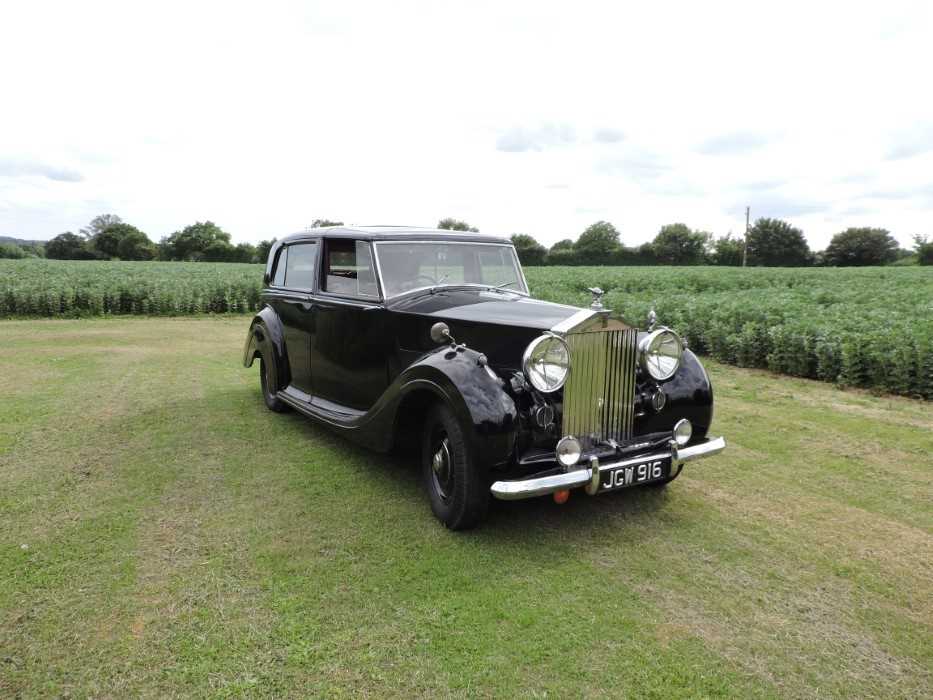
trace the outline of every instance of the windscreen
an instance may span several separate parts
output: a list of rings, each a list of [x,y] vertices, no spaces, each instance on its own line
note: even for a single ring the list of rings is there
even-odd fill
[[[527,293],[513,248],[507,245],[467,243],[421,242],[416,241],[390,242],[376,242],[376,248],[384,291],[388,298],[411,290],[446,285],[477,285]]]

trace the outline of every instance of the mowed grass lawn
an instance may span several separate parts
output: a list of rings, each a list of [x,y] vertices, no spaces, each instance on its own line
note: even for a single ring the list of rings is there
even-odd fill
[[[488,524],[473,533],[450,533],[434,521],[410,461],[366,453],[296,415],[273,415],[261,402],[256,368],[241,368],[246,317],[2,322],[0,368],[0,697],[33,696],[529,696],[930,697],[933,693],[933,414],[930,403],[844,391],[819,383],[709,364],[718,398],[715,431],[726,436],[731,447],[720,457],[691,467],[665,491],[643,490],[592,499],[576,493],[563,508],[548,500],[494,504]]]

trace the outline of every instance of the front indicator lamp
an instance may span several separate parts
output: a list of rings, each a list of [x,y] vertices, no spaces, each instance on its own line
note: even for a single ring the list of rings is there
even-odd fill
[[[559,462],[566,470],[577,464],[581,456],[582,452],[581,444],[575,437],[569,436],[565,436],[557,443],[556,450],[556,455]]]
[[[675,425],[673,429],[673,436],[678,446],[683,447],[689,442],[692,436],[692,423],[687,419],[680,419]]]

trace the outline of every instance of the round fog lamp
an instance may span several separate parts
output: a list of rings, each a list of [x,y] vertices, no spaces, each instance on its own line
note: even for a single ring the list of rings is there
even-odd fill
[[[568,468],[574,466],[579,461],[582,451],[580,443],[577,439],[571,436],[567,436],[562,438],[557,444],[556,449],[556,455],[558,460],[563,467]]]
[[[690,440],[692,436],[692,425],[690,421],[686,419],[680,419],[675,425],[673,431],[674,439],[679,446],[685,446]]]

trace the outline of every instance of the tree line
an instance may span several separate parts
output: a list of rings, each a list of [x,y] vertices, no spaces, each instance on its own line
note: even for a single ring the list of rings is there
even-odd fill
[[[779,219],[760,218],[750,228],[746,237],[729,234],[718,238],[707,232],[692,229],[682,222],[662,226],[653,240],[634,247],[624,245],[618,230],[609,222],[599,221],[586,228],[576,240],[564,239],[547,248],[527,234],[515,234],[512,239],[523,265],[711,265],[742,266],[744,261],[748,266],[858,266],[883,265],[900,261],[933,264],[933,242],[922,236],[915,236],[914,252],[902,249],[887,230],[878,228],[850,228],[835,235],[826,249],[818,252],[811,251],[801,230]]]
[[[586,228],[576,239],[566,238],[547,248],[530,235],[517,233],[511,237],[523,265],[703,265],[752,266],[858,266],[883,265],[901,261],[905,263],[933,264],[933,242],[925,236],[915,236],[914,252],[902,249],[887,230],[879,228],[850,228],[835,235],[826,249],[818,252],[811,251],[801,230],[780,219],[759,218],[744,237],[730,234],[721,237],[677,223],[663,225],[653,240],[638,246],[624,246],[619,231],[608,221],[599,221]],[[276,239],[264,240],[255,245],[248,243],[232,244],[230,234],[211,221],[198,222],[172,233],[155,243],[142,231],[113,214],[97,216],[77,234],[65,231],[46,243],[21,246],[0,242],[0,257],[42,256],[55,259],[106,260],[112,259],[263,263]],[[445,218],[437,222],[440,229],[476,232],[480,230],[461,220]],[[339,221],[316,219],[311,227],[342,225]]]
[[[255,245],[248,243],[233,244],[229,233],[211,221],[197,222],[163,237],[158,243],[154,243],[147,234],[113,214],[105,214],[96,217],[76,234],[69,231],[58,235],[43,245],[36,243],[27,245],[7,243],[0,244],[0,257],[16,258],[35,257],[69,260],[120,260],[143,261],[151,260],[221,262],[264,263],[276,238],[264,240]],[[340,223],[321,219],[314,221],[313,226],[336,225]]]

